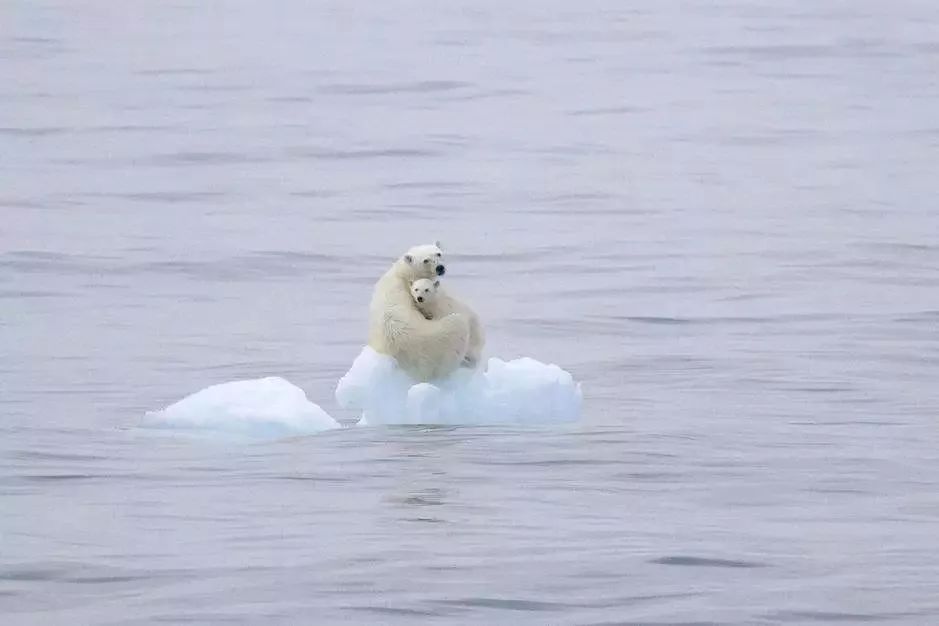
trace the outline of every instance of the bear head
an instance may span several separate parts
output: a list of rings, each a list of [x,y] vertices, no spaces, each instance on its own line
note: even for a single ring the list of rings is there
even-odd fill
[[[418,279],[411,284],[411,294],[416,303],[423,304],[431,303],[435,297],[440,284],[440,280],[422,279]]]
[[[439,242],[416,246],[410,249],[402,256],[401,261],[407,269],[412,280],[424,278],[433,278],[444,275],[446,270]]]

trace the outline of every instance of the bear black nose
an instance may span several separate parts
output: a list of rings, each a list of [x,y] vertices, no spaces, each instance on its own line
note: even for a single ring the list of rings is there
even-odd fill
[[[436,269],[436,273],[439,277],[444,275],[446,270],[444,265],[437,265]]]
[[[423,302],[424,300],[423,296],[420,296],[417,298],[418,302]]]

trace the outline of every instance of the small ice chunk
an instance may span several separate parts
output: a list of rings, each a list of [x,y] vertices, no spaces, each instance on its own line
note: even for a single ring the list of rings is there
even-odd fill
[[[211,386],[194,393],[161,410],[147,413],[144,420],[144,427],[200,432],[222,432],[245,438],[273,438],[314,433],[341,427],[338,423],[319,406],[309,401],[302,389],[279,377],[268,377],[259,379],[228,382]]]
[[[440,388],[428,383],[420,383],[409,388],[407,393],[406,416],[405,423],[416,424],[437,423],[440,419],[443,401],[443,394]]]

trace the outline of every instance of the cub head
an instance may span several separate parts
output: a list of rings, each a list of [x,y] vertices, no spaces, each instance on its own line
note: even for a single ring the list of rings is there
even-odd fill
[[[446,270],[439,241],[432,244],[426,244],[413,247],[406,252],[401,259],[408,269],[411,275],[415,278],[432,278],[444,275]]]
[[[418,279],[411,284],[411,295],[415,302],[419,306],[426,306],[432,303],[436,296],[440,284],[440,280],[422,279]]]

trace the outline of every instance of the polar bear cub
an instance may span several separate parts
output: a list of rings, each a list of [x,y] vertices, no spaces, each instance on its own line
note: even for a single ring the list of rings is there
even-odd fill
[[[411,285],[411,295],[417,309],[429,320],[438,319],[454,313],[462,314],[468,319],[470,332],[467,353],[462,365],[466,367],[476,368],[480,360],[485,341],[483,330],[479,319],[475,312],[459,300],[449,295],[441,288],[439,279],[433,280],[425,278],[413,281]]]

